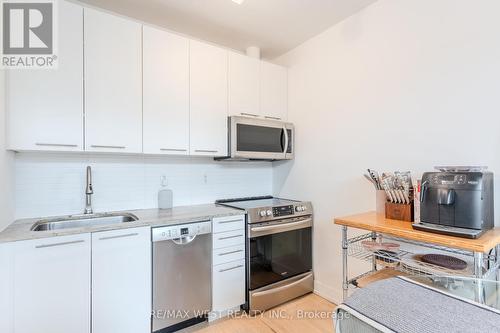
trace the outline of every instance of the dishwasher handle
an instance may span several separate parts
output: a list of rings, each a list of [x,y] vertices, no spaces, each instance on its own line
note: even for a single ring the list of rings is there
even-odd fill
[[[186,245],[194,241],[197,235],[192,235],[194,236],[188,236],[172,239],[172,243],[173,242],[178,245]]]

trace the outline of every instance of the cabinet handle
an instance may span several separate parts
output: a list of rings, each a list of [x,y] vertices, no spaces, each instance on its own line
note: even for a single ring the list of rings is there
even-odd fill
[[[222,237],[218,238],[218,240],[224,240],[236,238],[245,236],[243,235],[239,234],[241,235],[236,235],[232,236]]]
[[[219,151],[217,150],[208,150],[196,149],[195,152],[199,152],[210,153],[216,153]]]
[[[92,148],[101,148],[118,149],[124,149],[127,147],[125,146],[120,146],[104,145],[91,145]]]
[[[237,253],[242,252],[244,251],[242,250],[237,250],[228,252],[220,253],[219,252],[219,256],[223,256]]]
[[[217,222],[215,223],[222,224],[233,223],[238,222],[242,222],[242,220],[240,219],[236,219],[234,220],[230,220]]]
[[[281,120],[281,118],[279,117],[265,116],[266,119],[277,120]]]
[[[160,151],[169,151],[184,152],[188,150],[186,149],[182,149],[166,148],[160,148]]]
[[[34,247],[37,248],[46,248],[60,246],[68,245],[72,244],[83,243],[86,241],[82,240],[77,240],[75,241],[63,242],[50,244],[38,245]]]
[[[245,266],[242,265],[238,265],[230,268],[224,269],[219,270],[219,273],[221,273],[229,271],[243,267]]]
[[[241,115],[255,117],[260,117],[256,114],[246,113],[240,113]]]
[[[74,144],[66,144],[48,143],[37,143],[39,142],[35,143],[36,146],[40,146],[57,147],[78,147],[78,145]]]
[[[98,239],[100,240],[107,240],[121,238],[136,236],[140,235],[137,233],[131,233],[130,234],[126,234],[120,235],[112,236],[102,237]]]

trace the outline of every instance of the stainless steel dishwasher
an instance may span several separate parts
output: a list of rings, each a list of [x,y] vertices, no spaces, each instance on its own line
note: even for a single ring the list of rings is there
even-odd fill
[[[163,333],[172,332],[205,320],[211,308],[211,276],[212,230],[211,221],[204,221],[195,223],[153,228],[152,231],[153,251],[153,332]]]

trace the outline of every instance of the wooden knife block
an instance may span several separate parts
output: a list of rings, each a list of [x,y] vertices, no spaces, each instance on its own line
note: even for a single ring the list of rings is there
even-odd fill
[[[412,201],[410,204],[403,204],[387,202],[385,204],[385,215],[387,219],[392,219],[405,221],[410,222],[414,222],[414,205]]]

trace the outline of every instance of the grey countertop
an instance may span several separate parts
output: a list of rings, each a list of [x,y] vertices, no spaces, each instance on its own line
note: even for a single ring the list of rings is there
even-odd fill
[[[33,224],[43,218],[25,219],[15,221],[0,233],[0,243],[12,242],[16,241],[51,237],[101,231],[131,228],[145,226],[150,226],[154,227],[181,224],[211,219],[217,217],[245,214],[243,211],[213,204],[205,204],[203,205],[181,206],[163,210],[157,209],[131,210],[122,212],[131,213],[138,217],[138,221],[99,226],[76,228],[61,229],[52,231],[30,231]]]

